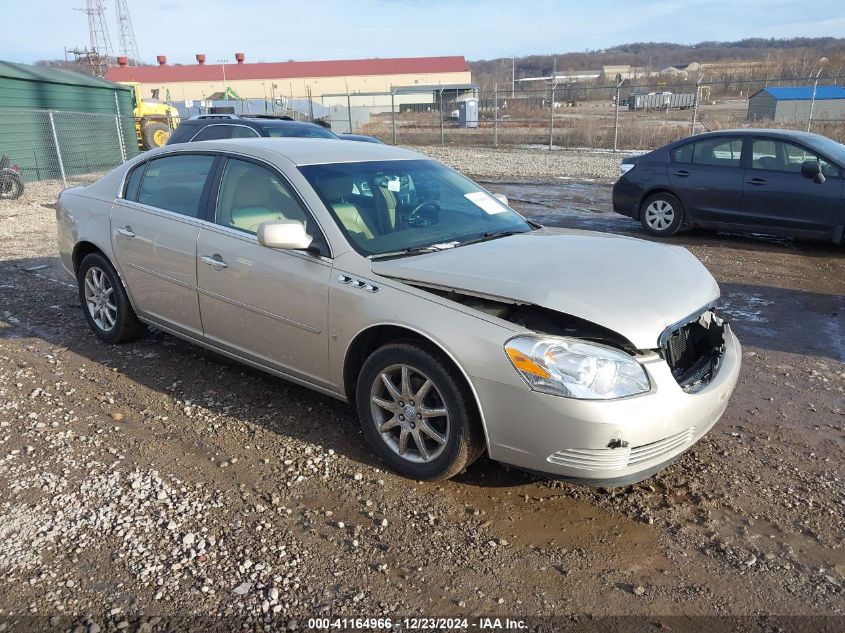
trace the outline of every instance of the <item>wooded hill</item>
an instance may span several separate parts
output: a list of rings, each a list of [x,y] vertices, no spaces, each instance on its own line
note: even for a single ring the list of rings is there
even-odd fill
[[[731,42],[703,42],[693,45],[647,42],[625,44],[602,50],[543,55],[534,55],[516,58],[516,78],[552,75],[554,70],[565,71],[601,69],[604,65],[627,64],[654,70],[696,62],[765,62],[770,69],[781,70],[785,75],[805,73],[819,67],[819,58],[826,57],[825,74],[838,75],[845,74],[845,38],[824,37],[819,38],[764,39],[752,38]],[[511,57],[497,59],[470,61],[474,81],[486,87],[495,82],[508,83],[511,79]]]

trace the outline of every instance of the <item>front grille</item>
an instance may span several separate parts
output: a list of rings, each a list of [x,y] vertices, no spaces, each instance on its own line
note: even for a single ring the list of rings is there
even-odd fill
[[[720,366],[724,350],[724,322],[710,310],[696,319],[664,334],[660,349],[676,380],[681,387],[690,392],[697,391],[710,382],[716,375]]]
[[[690,444],[695,436],[695,426],[686,429],[676,434],[651,443],[632,448],[626,447],[594,449],[565,449],[548,456],[547,461],[557,465],[586,470],[620,470],[653,461],[658,462]]]

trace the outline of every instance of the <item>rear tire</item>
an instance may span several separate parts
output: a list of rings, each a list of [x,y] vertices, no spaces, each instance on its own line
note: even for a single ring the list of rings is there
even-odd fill
[[[139,321],[132,307],[118,274],[110,263],[101,253],[91,253],[82,260],[77,273],[79,295],[83,313],[90,328],[104,342],[114,344],[129,342],[140,338],[146,333],[146,325]]]
[[[171,132],[170,128],[164,123],[157,121],[150,121],[142,124],[142,138],[146,149],[153,149],[165,145],[170,136]]]
[[[395,472],[415,480],[438,480],[451,478],[466,469],[483,453],[485,446],[481,425],[472,397],[462,377],[446,359],[413,342],[398,342],[384,345],[371,354],[360,371],[356,389],[356,405],[365,438],[375,453]]]
[[[16,199],[20,198],[24,191],[24,186],[21,177],[16,173],[0,174],[0,199]]]
[[[651,235],[662,237],[668,237],[677,233],[683,225],[684,217],[683,209],[679,199],[670,193],[660,192],[648,197],[642,204],[640,216],[641,223],[645,231]]]

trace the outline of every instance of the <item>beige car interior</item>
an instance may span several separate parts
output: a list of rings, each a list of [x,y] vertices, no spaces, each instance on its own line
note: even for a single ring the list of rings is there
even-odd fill
[[[305,224],[307,218],[299,204],[293,197],[286,186],[271,172],[257,165],[243,161],[230,159],[226,165],[220,188],[217,209],[217,223],[255,233],[262,222],[280,220],[297,220]]]
[[[321,179],[320,183],[322,194],[333,210],[340,221],[353,238],[360,241],[372,239],[378,231],[364,214],[359,206],[349,201],[353,191],[353,181],[351,177],[344,174],[332,174]]]

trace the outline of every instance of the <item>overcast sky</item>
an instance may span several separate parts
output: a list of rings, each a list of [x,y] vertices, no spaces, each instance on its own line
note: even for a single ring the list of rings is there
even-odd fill
[[[585,1],[525,0],[239,0],[128,0],[141,59],[154,64],[156,55],[166,54],[169,63],[193,63],[195,53],[205,53],[209,62],[224,59],[234,61],[234,52],[243,50],[248,61],[272,61],[444,55],[463,55],[472,60],[517,55],[580,51],[639,41],[664,41],[691,43],[707,40],[735,40],[748,37],[845,36],[845,14],[840,0],[797,2],[793,0],[597,0]],[[71,8],[85,5],[85,0],[2,0],[3,12],[0,59],[21,62],[64,57],[64,47],[89,45],[86,15]],[[113,48],[118,52],[118,35],[113,0],[103,0]]]

